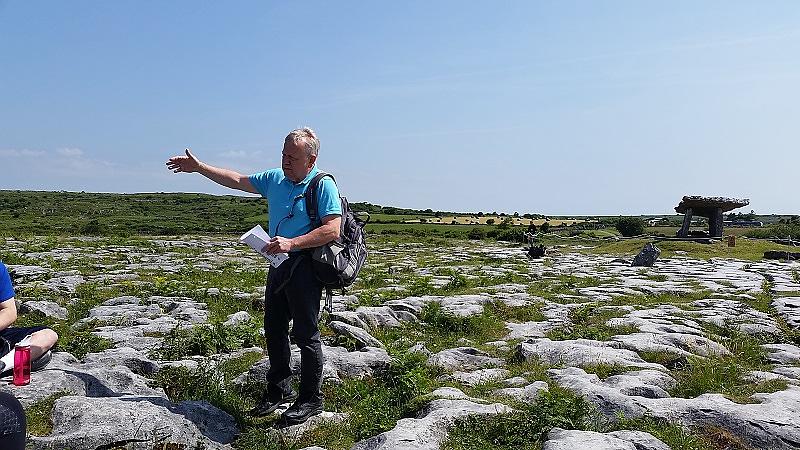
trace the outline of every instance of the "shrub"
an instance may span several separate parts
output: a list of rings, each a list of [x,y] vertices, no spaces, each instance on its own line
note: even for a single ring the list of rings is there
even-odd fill
[[[108,229],[106,225],[102,224],[96,219],[92,219],[81,227],[80,230],[81,234],[90,235],[101,235],[107,233]]]
[[[628,237],[640,235],[644,234],[645,228],[645,222],[641,218],[635,217],[624,217],[617,220],[615,224],[615,227],[623,236]]]

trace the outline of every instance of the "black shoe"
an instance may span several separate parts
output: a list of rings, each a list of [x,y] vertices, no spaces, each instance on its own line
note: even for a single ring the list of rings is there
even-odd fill
[[[297,401],[288,408],[281,416],[281,426],[289,426],[303,423],[311,417],[320,414],[323,410],[323,403],[322,398],[318,400],[308,401],[305,402]]]
[[[282,405],[295,401],[299,395],[295,391],[291,390],[290,391],[281,393],[275,395],[265,394],[259,404],[250,411],[250,416],[259,417],[266,416],[272,413]]]
[[[31,371],[37,371],[42,369],[46,367],[50,362],[52,358],[52,354],[50,350],[49,350],[44,353],[37,359],[31,363]]]

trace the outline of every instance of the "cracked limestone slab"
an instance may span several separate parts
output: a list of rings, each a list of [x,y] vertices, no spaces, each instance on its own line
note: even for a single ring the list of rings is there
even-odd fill
[[[665,367],[659,364],[646,362],[635,352],[625,349],[619,348],[617,343],[584,339],[557,341],[553,341],[547,338],[527,340],[519,344],[516,349],[517,355],[528,361],[537,359],[550,365],[586,367],[600,364],[629,367],[634,367],[667,371]]]

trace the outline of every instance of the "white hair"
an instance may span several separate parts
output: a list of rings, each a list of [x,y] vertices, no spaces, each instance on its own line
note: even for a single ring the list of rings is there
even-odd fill
[[[285,138],[285,142],[291,142],[297,144],[301,142],[305,148],[307,156],[317,156],[320,146],[320,142],[315,133],[314,130],[308,127],[303,127],[291,131]]]

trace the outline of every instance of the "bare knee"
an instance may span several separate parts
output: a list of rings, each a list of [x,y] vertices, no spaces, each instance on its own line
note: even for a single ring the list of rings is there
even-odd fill
[[[48,350],[54,346],[58,339],[58,336],[56,332],[50,329],[44,329],[31,334],[31,344],[35,346],[39,347],[44,351]]]

